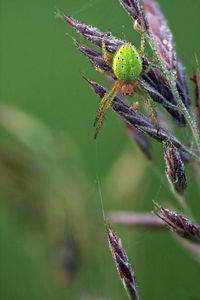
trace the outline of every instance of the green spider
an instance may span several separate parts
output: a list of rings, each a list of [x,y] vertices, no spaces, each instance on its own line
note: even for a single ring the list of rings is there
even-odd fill
[[[138,81],[137,78],[142,75],[148,73],[154,62],[149,65],[145,71],[143,71],[142,61],[142,57],[144,52],[144,47],[145,39],[144,31],[141,32],[141,39],[140,54],[134,46],[128,43],[124,43],[115,53],[114,58],[107,52],[105,42],[106,32],[102,40],[102,49],[104,61],[112,68],[114,75],[116,79],[111,89],[105,94],[100,103],[96,116],[94,123],[96,129],[94,137],[96,139],[104,118],[106,112],[108,108],[109,108],[119,90],[123,96],[128,96],[126,95],[132,96],[135,91],[144,103],[150,113],[151,117],[159,132],[159,127],[157,119],[157,116],[153,100],[149,95],[142,87]],[[95,69],[100,72],[105,74],[108,73],[96,66],[95,65]],[[113,74],[108,74],[112,76]]]

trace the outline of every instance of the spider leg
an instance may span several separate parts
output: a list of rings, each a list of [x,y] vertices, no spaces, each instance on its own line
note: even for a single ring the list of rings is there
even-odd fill
[[[149,110],[151,117],[153,121],[156,126],[157,130],[158,133],[160,130],[159,124],[157,118],[157,113],[156,111],[154,102],[150,96],[146,99],[146,105],[148,110]]]
[[[142,72],[142,75],[146,75],[151,69],[153,66],[155,62],[155,53],[153,53],[153,58],[150,64],[148,65],[147,69]]]
[[[134,25],[134,29],[140,33],[141,35],[140,53],[141,57],[143,57],[145,46],[145,33],[146,33],[144,21],[142,14],[140,14],[140,20],[141,24],[139,28],[138,24],[138,20],[139,19],[135,20]]]
[[[108,71],[106,71],[102,69],[98,66],[94,64],[92,64],[93,68],[100,73],[105,75],[112,76],[113,78],[113,73],[112,73]]]
[[[111,90],[107,92],[101,100],[99,107],[97,111],[96,118],[95,116],[94,126],[96,126],[98,121],[99,121],[99,120],[101,113],[109,98],[112,97],[113,92],[114,94],[115,88],[115,84],[114,84]]]
[[[97,136],[103,121],[105,115],[107,110],[110,106],[120,88],[120,86],[117,81],[116,81],[111,91],[106,94],[102,100],[100,104],[100,106],[97,113],[95,121],[94,126],[96,126],[96,128],[94,138],[96,139]]]
[[[154,102],[150,96],[145,93],[147,95],[141,95],[140,93],[140,97],[144,103],[147,108],[147,109],[149,112],[153,121],[157,128],[157,132],[161,131],[160,130],[159,124],[157,118],[157,113],[156,111]]]
[[[145,37],[144,22],[142,18],[141,19],[141,39],[140,50],[140,54],[142,58],[144,53],[145,47]]]
[[[106,48],[105,39],[107,35],[107,32],[105,32],[105,33],[102,40],[102,48],[103,56],[104,60],[107,64],[108,65],[111,67],[112,67],[112,63],[113,59],[111,55],[107,52]]]

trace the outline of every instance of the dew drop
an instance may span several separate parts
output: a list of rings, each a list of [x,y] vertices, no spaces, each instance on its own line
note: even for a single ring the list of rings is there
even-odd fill
[[[166,44],[168,43],[166,39],[164,39],[163,42],[164,45],[168,45]]]
[[[160,31],[164,31],[165,27],[163,24],[160,28]]]
[[[171,51],[172,49],[172,44],[170,43],[168,43],[168,47]]]

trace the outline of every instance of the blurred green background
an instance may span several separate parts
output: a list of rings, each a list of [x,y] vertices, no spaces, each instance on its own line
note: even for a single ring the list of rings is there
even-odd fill
[[[106,84],[105,79],[94,71],[87,60],[75,49],[70,38],[65,32],[77,37],[79,41],[84,41],[70,27],[55,15],[56,8],[60,8],[68,14],[86,23],[98,27],[103,31],[111,30],[114,35],[123,38],[122,32],[137,46],[139,42],[138,35],[132,29],[131,20],[116,0],[82,0],[70,1],[58,0],[28,1],[0,0],[0,7],[0,138],[0,238],[0,300],[87,299],[94,297],[119,300],[127,298],[119,279],[107,244],[101,209],[97,180],[97,174],[100,179],[100,189],[102,193],[105,210],[153,211],[152,200],[179,207],[168,189],[164,173],[164,164],[161,145],[153,142],[153,163],[148,162],[136,145],[129,140],[118,117],[110,111],[97,140],[93,140],[94,129],[92,125],[98,103],[98,98],[82,79],[79,73],[84,73],[90,78]],[[155,232],[114,225],[115,231],[122,238],[123,244],[136,273],[141,299],[174,299],[178,300],[199,299],[200,290],[199,279],[200,266],[188,252],[182,248],[172,237],[169,232]],[[160,1],[176,40],[177,50],[185,65],[189,76],[193,75],[195,68],[194,52],[199,54],[199,18],[200,4],[199,0],[181,0],[167,1]],[[200,208],[200,195],[191,169],[187,166],[188,184],[186,198],[198,221]]]

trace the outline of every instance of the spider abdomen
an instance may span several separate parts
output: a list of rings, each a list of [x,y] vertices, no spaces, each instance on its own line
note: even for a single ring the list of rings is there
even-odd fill
[[[125,82],[131,82],[140,76],[142,69],[142,60],[139,53],[138,52],[135,48],[135,47],[129,44],[123,44],[117,51],[114,57],[113,62],[113,69],[114,73],[117,78],[117,79],[121,80]]]

